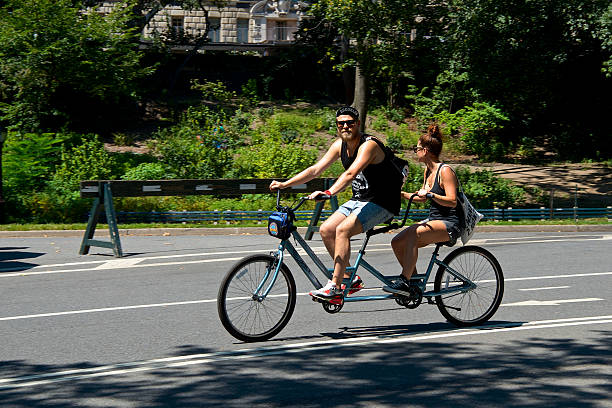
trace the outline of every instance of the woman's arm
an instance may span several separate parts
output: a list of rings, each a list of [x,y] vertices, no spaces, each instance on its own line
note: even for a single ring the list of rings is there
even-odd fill
[[[457,193],[458,181],[454,171],[450,167],[445,165],[440,171],[440,184],[445,191],[445,195],[429,193],[433,195],[429,198],[446,207],[450,207],[454,208],[457,204]]]

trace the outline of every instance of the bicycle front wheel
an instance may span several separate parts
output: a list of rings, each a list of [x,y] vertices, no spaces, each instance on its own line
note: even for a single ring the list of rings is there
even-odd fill
[[[434,283],[435,292],[449,290],[448,294],[436,296],[436,304],[442,315],[450,322],[461,327],[479,325],[490,319],[497,310],[501,302],[504,290],[504,279],[500,264],[492,254],[483,248],[474,246],[464,246],[451,252],[442,262],[447,266],[441,265],[437,271]],[[462,287],[465,283],[450,273],[449,268],[459,273],[474,283],[477,286],[466,291],[451,291]]]
[[[271,282],[274,271],[276,259],[268,255],[254,255],[246,258],[238,262],[228,273],[223,280],[218,293],[217,304],[218,314],[223,325],[230,334],[240,340],[248,342],[267,340],[280,332],[288,322],[294,310],[296,301],[296,289],[294,280],[286,265],[282,264],[278,275],[268,295],[264,298],[258,296],[267,289]],[[255,293],[259,286],[259,293]]]

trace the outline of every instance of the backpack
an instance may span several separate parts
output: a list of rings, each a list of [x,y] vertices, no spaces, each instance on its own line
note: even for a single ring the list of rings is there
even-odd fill
[[[409,174],[409,166],[408,161],[399,157],[395,155],[393,151],[378,139],[372,136],[368,136],[365,141],[372,140],[376,142],[381,148],[385,153],[385,157],[388,158],[392,166],[391,167],[395,170],[393,173],[393,181],[399,183],[401,188],[402,188]]]

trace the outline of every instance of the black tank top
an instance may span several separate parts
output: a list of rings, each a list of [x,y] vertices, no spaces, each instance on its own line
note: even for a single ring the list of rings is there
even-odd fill
[[[459,220],[457,212],[456,207],[452,207],[444,206],[438,203],[434,200],[431,200],[431,205],[429,215],[429,220],[445,220],[457,223],[459,222]],[[434,183],[430,191],[432,193],[442,195],[446,195],[445,190],[441,186],[438,180],[439,180],[440,176],[439,175],[441,168],[445,165],[441,163],[438,168],[436,175],[434,179]]]
[[[385,157],[382,162],[375,164],[370,164],[352,181],[353,200],[372,202],[386,209],[396,215],[400,212],[401,198],[400,192],[393,188],[386,181],[391,173],[397,170],[390,166],[393,166],[385,149],[382,150],[385,152]],[[369,139],[373,140],[382,148],[384,145],[377,139],[362,133],[359,144],[352,157],[348,157],[347,146],[345,141],[342,142],[341,153],[341,161],[345,170],[349,168],[356,158],[359,147]]]

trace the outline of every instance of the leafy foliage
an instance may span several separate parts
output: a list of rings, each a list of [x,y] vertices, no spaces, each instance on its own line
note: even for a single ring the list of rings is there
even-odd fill
[[[477,102],[470,106],[459,110],[452,114],[444,111],[436,115],[436,119],[445,124],[447,129],[451,135],[460,134],[467,152],[477,154],[483,158],[500,158],[506,153],[506,149],[500,137],[500,131],[509,120],[499,109],[486,103],[481,103]]]
[[[526,197],[526,191],[519,186],[514,185],[511,181],[502,178],[487,170],[479,170],[472,172],[465,166],[458,166],[456,172],[458,177],[466,194],[474,206],[481,208],[506,207],[512,205],[519,205],[523,204]]]
[[[117,7],[108,17],[96,12],[86,12],[70,0],[8,0],[0,10],[0,110],[3,120],[8,122],[12,127],[24,130],[56,129],[68,123],[82,120],[81,116],[92,116],[93,112],[84,109],[90,102],[105,103],[114,103],[126,98],[133,98],[137,90],[137,80],[152,71],[140,66],[140,52],[133,46],[139,33],[127,28],[128,15],[125,8]]]
[[[117,165],[111,156],[104,148],[103,143],[96,137],[84,140],[83,143],[70,149],[63,149],[61,156],[61,162],[56,171],[50,184],[53,189],[61,194],[68,195],[79,192],[79,182],[85,180],[108,180],[113,178],[113,170]]]
[[[13,133],[8,138],[4,146],[3,163],[3,182],[7,195],[15,195],[26,194],[31,191],[43,189],[45,183],[61,161],[62,144],[69,139],[69,135],[49,133],[39,134],[30,133],[22,134]]]
[[[231,174],[235,177],[272,178],[288,178],[296,174],[312,164],[314,164],[317,158],[317,152],[314,150],[305,150],[301,145],[295,144],[286,144],[281,141],[270,140],[270,141],[241,149],[235,161],[235,171]]]

